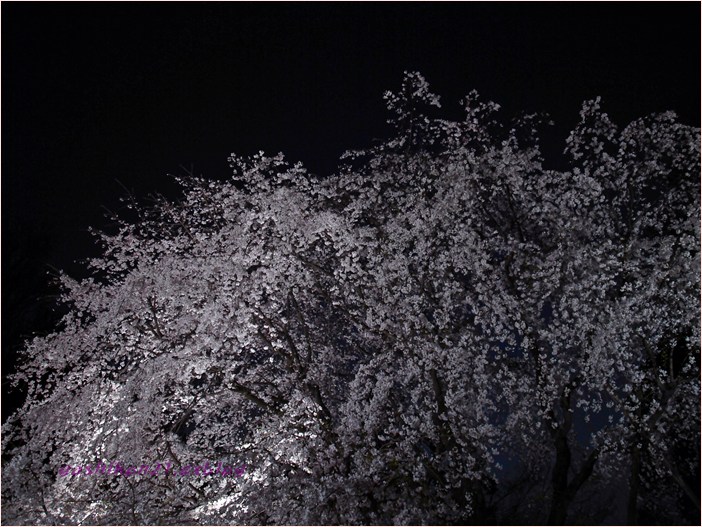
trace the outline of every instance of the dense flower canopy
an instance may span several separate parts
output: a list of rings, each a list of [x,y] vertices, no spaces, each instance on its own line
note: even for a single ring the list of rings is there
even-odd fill
[[[394,134],[370,149],[345,153],[337,174],[321,178],[277,156],[230,157],[234,177],[226,181],[182,176],[183,198],[146,205],[128,199],[134,220],[120,220],[117,231],[96,234],[104,247],[103,256],[90,262],[93,277],[78,281],[62,275],[63,300],[70,308],[56,332],[28,343],[16,382],[28,389],[27,403],[4,426],[3,520],[14,523],[349,524],[487,523],[512,518],[531,523],[636,519],[643,495],[656,498],[656,514],[673,522],[686,521],[685,507],[700,506],[692,484],[699,472],[699,405],[700,187],[699,130],[680,124],[672,112],[649,116],[618,130],[596,100],[584,102],[580,121],[567,140],[568,170],[545,169],[536,132],[545,120],[530,114],[505,125],[498,120],[499,105],[482,102],[474,91],[464,101],[465,119],[456,123],[432,116],[440,101],[419,73],[406,73],[400,91],[385,94]],[[114,460],[130,463],[247,463],[240,479],[144,477],[58,477],[59,467]],[[607,501],[613,487],[619,490],[615,504]]]

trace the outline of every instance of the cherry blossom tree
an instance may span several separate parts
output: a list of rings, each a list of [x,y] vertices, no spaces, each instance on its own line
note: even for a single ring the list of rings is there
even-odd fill
[[[94,233],[105,250],[89,264],[94,276],[82,281],[60,276],[68,312],[54,333],[28,342],[15,382],[27,388],[27,402],[3,427],[3,520],[17,523],[352,524],[487,523],[517,518],[560,525],[573,520],[585,500],[603,500],[602,489],[623,484],[629,493],[620,500],[634,523],[641,496],[674,482],[667,501],[695,498],[691,482],[700,459],[681,459],[681,452],[699,442],[699,130],[680,124],[671,112],[638,120],[619,132],[595,100],[584,103],[580,123],[568,138],[569,170],[545,169],[537,138],[541,117],[528,114],[506,125],[498,119],[499,106],[471,93],[464,101],[465,119],[456,123],[434,116],[441,104],[420,73],[406,73],[400,91],[385,93],[393,134],[372,148],[344,153],[337,174],[319,178],[281,156],[229,157],[234,174],[227,182],[179,176],[183,197],[146,204],[126,199],[132,219],[118,218],[116,231]],[[59,476],[59,468],[115,460],[131,464],[168,462],[178,466],[222,462],[247,466],[241,478],[146,476],[117,477]]]

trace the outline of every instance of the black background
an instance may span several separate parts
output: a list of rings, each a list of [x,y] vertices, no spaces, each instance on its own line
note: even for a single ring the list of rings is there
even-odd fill
[[[176,190],[169,176],[191,166],[205,177],[228,177],[227,155],[283,152],[291,161],[301,160],[313,173],[333,173],[339,155],[346,149],[367,146],[387,133],[382,92],[400,87],[403,70],[419,70],[440,97],[447,117],[461,118],[459,99],[473,89],[501,105],[506,116],[522,111],[548,111],[556,122],[547,139],[547,152],[559,153],[585,99],[602,95],[605,109],[620,126],[651,112],[675,110],[685,124],[700,126],[700,5],[696,3],[555,4],[395,3],[165,3],[4,3],[2,7],[2,332],[3,377],[13,369],[16,350],[26,336],[47,331],[56,318],[46,277],[50,265],[82,276],[82,267],[74,262],[98,252],[85,228],[105,226],[104,208],[117,209],[123,191],[116,179],[140,196],[156,191],[173,197]],[[14,395],[3,402],[3,418],[18,403]]]

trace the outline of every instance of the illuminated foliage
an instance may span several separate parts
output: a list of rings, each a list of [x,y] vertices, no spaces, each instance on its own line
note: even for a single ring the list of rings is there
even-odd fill
[[[64,300],[71,308],[54,334],[29,342],[16,382],[26,384],[29,399],[4,429],[3,520],[24,523],[400,524],[489,522],[510,516],[537,523],[565,523],[583,502],[612,484],[629,490],[630,520],[636,513],[638,496],[665,488],[660,503],[673,520],[700,460],[681,459],[680,450],[699,441],[699,130],[678,123],[672,113],[651,116],[618,130],[594,100],[583,104],[580,123],[567,139],[568,171],[546,170],[539,148],[536,116],[526,116],[506,126],[497,121],[498,104],[482,102],[474,92],[464,100],[466,120],[454,122],[429,116],[440,101],[419,73],[406,73],[401,91],[385,94],[395,134],[374,148],[344,154],[338,173],[323,179],[278,156],[230,157],[234,177],[226,181],[182,177],[183,199],[146,206],[129,201],[137,220],[120,222],[117,232],[98,234],[105,253],[90,264],[95,276],[79,282],[63,276]],[[140,463],[247,463],[241,479],[57,478],[58,467],[116,460]],[[520,469],[538,484],[517,491]]]

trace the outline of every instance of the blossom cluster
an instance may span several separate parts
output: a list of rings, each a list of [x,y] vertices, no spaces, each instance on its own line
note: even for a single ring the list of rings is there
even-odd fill
[[[154,477],[158,475],[163,467],[163,474],[167,476],[205,476],[216,475],[238,477],[243,476],[246,468],[245,463],[236,468],[218,463],[216,467],[211,467],[207,461],[202,465],[184,465],[178,470],[169,462],[163,464],[158,462],[154,465],[143,464],[139,466],[118,463],[113,462],[109,465],[103,462],[92,465],[75,466],[65,465],[59,469],[59,475],[63,477],[85,475],[121,475],[126,477],[137,475]]]
[[[27,404],[3,425],[3,522],[57,524],[166,524],[459,524],[516,522],[532,525],[601,522],[599,503],[612,503],[612,514],[625,514],[626,504],[653,504],[676,525],[681,500],[700,500],[691,482],[700,462],[682,455],[699,446],[700,253],[699,130],[679,124],[672,114],[658,114],[618,129],[594,100],[584,104],[580,122],[567,140],[566,170],[546,169],[538,146],[537,117],[524,116],[504,127],[497,116],[498,106],[468,95],[462,122],[430,118],[439,101],[419,74],[408,73],[399,94],[387,96],[394,136],[366,150],[347,153],[338,173],[324,178],[276,156],[231,157],[233,179],[179,178],[184,197],[143,206],[129,201],[139,221],[116,220],[119,229],[98,235],[105,252],[89,264],[93,276],[80,281],[61,275],[66,314],[58,331],[30,342],[14,382],[27,387]],[[235,485],[183,485],[175,476],[135,489],[129,476],[217,474],[216,467],[105,466],[106,452],[127,452],[131,460],[200,460],[245,455],[257,472]],[[105,464],[62,468],[58,479],[44,470],[87,455]],[[82,476],[105,473],[126,475],[102,486]],[[612,516],[611,523],[637,524],[635,509],[626,520]]]

